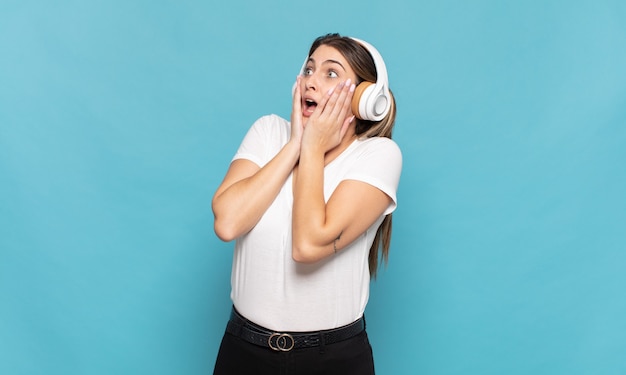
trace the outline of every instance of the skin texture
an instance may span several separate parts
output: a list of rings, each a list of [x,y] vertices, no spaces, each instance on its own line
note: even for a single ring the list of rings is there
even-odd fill
[[[272,202],[291,173],[294,172],[293,185],[294,192],[292,257],[295,261],[310,263],[318,261],[339,251],[363,233],[384,211],[392,200],[380,190],[366,183],[354,180],[343,180],[326,203],[323,194],[323,171],[325,166],[339,155],[356,139],[354,118],[350,105],[357,76],[339,50],[322,44],[310,57],[302,76],[298,77],[292,104],[291,127],[291,139],[270,162],[261,168],[249,160],[235,160],[230,166],[223,181],[213,197],[214,229],[220,239],[230,241],[246,233],[254,227]],[[317,104],[310,106],[311,101]]]

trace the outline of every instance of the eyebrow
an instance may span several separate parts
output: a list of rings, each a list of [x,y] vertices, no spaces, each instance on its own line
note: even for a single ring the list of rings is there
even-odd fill
[[[322,65],[330,63],[338,64],[344,71],[347,71],[343,65],[339,61],[331,59],[329,59],[322,62]],[[314,59],[310,57],[308,60],[310,62],[316,63]]]

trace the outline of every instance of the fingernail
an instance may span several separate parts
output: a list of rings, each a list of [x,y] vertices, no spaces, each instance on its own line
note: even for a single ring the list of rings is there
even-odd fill
[[[349,121],[349,123],[352,123],[354,121],[355,117],[354,115],[352,116],[351,117]]]
[[[348,91],[353,92],[354,92],[355,88],[355,84],[353,84],[350,86],[350,90]]]
[[[345,83],[346,86],[349,86],[351,82],[351,78],[350,80],[349,77]]]
[[[328,95],[331,95],[333,93],[334,89],[334,87],[330,88],[328,91]]]

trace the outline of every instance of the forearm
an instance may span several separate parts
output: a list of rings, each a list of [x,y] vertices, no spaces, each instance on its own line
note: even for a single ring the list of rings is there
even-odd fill
[[[290,142],[267,164],[251,175],[233,182],[228,181],[228,176],[215,194],[212,203],[214,218],[214,229],[219,238],[225,241],[230,241],[250,231],[258,222],[277,195],[295,166],[299,156],[299,146],[294,142]]]
[[[314,262],[332,253],[332,241],[339,235],[330,233],[327,227],[326,206],[323,189],[324,179],[324,151],[317,149],[308,149],[301,154],[294,189],[293,222],[292,234],[293,238],[292,256],[296,261],[307,262]]]

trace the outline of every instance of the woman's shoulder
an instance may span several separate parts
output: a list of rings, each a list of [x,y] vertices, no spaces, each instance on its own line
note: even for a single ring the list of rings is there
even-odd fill
[[[258,140],[280,146],[290,138],[290,123],[280,116],[273,114],[269,114],[258,118],[251,126],[248,132],[248,136]]]
[[[357,148],[361,149],[363,152],[374,153],[394,154],[401,159],[401,151],[397,143],[391,138],[383,137],[375,136],[377,137],[362,138],[358,139],[357,144]]]
[[[259,134],[266,134],[271,137],[274,137],[278,135],[290,134],[290,122],[279,116],[275,114],[268,114],[258,118],[251,127],[251,130]]]
[[[255,121],[255,125],[266,126],[285,127],[289,127],[290,122],[276,114],[267,114],[262,116]]]

